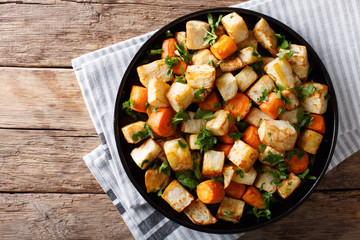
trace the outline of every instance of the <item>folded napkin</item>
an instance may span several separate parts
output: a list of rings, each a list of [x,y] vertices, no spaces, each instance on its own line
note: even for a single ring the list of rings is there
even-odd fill
[[[155,210],[142,198],[127,177],[119,158],[113,133],[113,117],[114,105],[118,88],[123,75],[130,61],[140,47],[155,32],[151,32],[82,56],[71,61],[92,120],[102,144],[92,152],[83,158],[92,173],[118,210],[125,222],[136,239],[237,239],[242,234],[231,234],[227,235],[207,234],[189,229],[171,221]],[[339,109],[339,134],[334,154],[328,170],[329,170],[360,149],[360,109],[359,104],[360,80],[360,63],[359,59],[360,47],[359,41],[360,33],[358,26],[360,26],[360,2],[356,0],[347,1],[343,0],[295,0],[291,1],[283,0],[255,0],[233,6],[257,11],[279,20],[299,33],[316,51],[324,63],[333,82],[337,97]]]

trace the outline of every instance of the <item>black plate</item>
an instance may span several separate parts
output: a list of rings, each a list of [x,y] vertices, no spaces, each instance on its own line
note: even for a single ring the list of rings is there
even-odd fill
[[[239,233],[259,228],[268,224],[272,223],[289,214],[302,204],[310,195],[325,172],[331,159],[334,149],[336,141],[338,125],[338,114],[335,93],[329,76],[323,64],[318,56],[309,44],[304,39],[291,29],[275,19],[253,11],[236,8],[215,8],[197,12],[181,17],[165,26],[155,33],[140,49],[134,57],[127,69],[119,88],[115,106],[114,117],[114,131],[119,155],[127,175],[138,191],[146,200],[152,206],[168,218],[186,227],[200,231],[211,233]],[[141,85],[138,79],[136,68],[144,58],[146,50],[161,46],[165,31],[169,30],[173,33],[177,31],[184,31],[187,20],[202,20],[207,22],[207,13],[213,13],[216,17],[220,14],[227,14],[234,11],[243,17],[249,29],[252,29],[258,20],[262,17],[266,19],[275,32],[286,36],[286,39],[296,44],[305,45],[307,48],[310,66],[312,66],[311,77],[315,82],[319,82],[328,85],[331,96],[327,111],[324,115],[326,123],[326,132],[323,140],[321,144],[313,167],[309,174],[316,176],[317,180],[313,181],[309,180],[303,184],[289,197],[281,203],[275,203],[270,205],[272,216],[272,220],[262,219],[259,221],[245,213],[239,223],[235,224],[219,220],[216,224],[205,226],[195,225],[188,219],[184,213],[179,213],[172,209],[168,203],[153,193],[147,195],[144,180],[144,176],[145,172],[138,167],[131,158],[130,153],[134,146],[126,142],[121,132],[122,127],[132,122],[130,118],[126,116],[122,110],[122,103],[129,99],[131,87],[133,85]]]

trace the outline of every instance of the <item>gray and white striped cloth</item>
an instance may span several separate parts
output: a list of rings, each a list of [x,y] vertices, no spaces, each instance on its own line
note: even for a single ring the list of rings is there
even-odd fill
[[[86,164],[118,210],[132,233],[136,239],[237,239],[241,234],[222,235],[208,234],[199,232],[185,228],[171,221],[152,208],[139,194],[128,179],[119,158],[113,133],[113,109],[118,88],[125,70],[134,55],[142,45],[154,32],[151,32],[82,56],[73,60],[72,63],[90,115],[102,144],[92,152],[84,157]],[[360,88],[360,46],[359,42],[360,36],[360,1],[354,0],[255,0],[233,6],[254,10],[279,20],[300,34],[315,50],[323,61],[332,79],[337,96],[339,109],[340,125],[336,149],[328,170],[329,170],[360,149],[360,100],[359,96]]]

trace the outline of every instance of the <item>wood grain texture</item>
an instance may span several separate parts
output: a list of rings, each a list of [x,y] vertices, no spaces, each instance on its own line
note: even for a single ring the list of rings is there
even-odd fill
[[[133,239],[132,235],[123,221],[119,213],[105,194],[0,194],[0,239],[124,239],[128,240]]]
[[[182,0],[166,1],[157,0],[145,1],[75,1],[71,2],[63,1],[47,1],[43,0],[32,3],[26,0],[24,4],[16,4],[24,1],[9,0],[0,5],[0,32],[5,33],[0,35],[0,60],[1,66],[56,66],[67,67],[71,66],[71,59],[103,47],[155,30],[181,16],[198,10],[215,7],[227,6],[242,2],[228,0],[222,1],[210,0],[206,1],[188,0],[185,5]],[[91,4],[85,4],[81,2],[91,2]]]
[[[90,193],[104,193],[98,184],[83,160],[82,157],[97,147],[101,143],[97,137],[76,136],[76,132],[70,131],[50,131],[40,130],[36,131],[22,130],[14,130],[0,129],[0,144],[1,148],[0,155],[0,192],[64,192],[77,193],[81,192]]]
[[[73,130],[79,131],[83,135],[91,135],[95,137],[96,133],[88,112],[73,70],[71,69],[42,69],[20,68],[0,68],[0,83],[1,87],[0,102],[0,128],[29,128]]]

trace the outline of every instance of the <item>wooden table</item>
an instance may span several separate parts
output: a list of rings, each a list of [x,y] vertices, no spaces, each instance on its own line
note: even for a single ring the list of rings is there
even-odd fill
[[[1,88],[0,105],[0,239],[134,239],[115,208],[95,180],[81,158],[100,144],[89,116],[73,71],[70,60],[83,54],[156,29],[182,15],[201,9],[231,5],[237,3],[229,0],[221,1],[211,0],[203,1],[195,0],[151,1],[79,0],[23,0],[0,0],[0,84]],[[360,151],[327,174],[317,189],[306,203],[288,217],[270,226],[246,234],[246,239],[276,239],[280,238],[299,239],[360,239],[360,192],[359,169]]]

